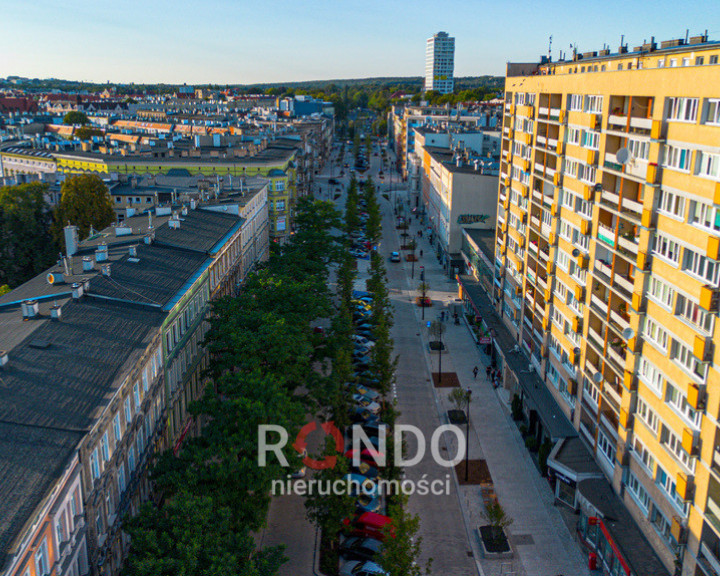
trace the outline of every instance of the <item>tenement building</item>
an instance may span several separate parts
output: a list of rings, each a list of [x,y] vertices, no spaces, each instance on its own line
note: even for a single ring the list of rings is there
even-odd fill
[[[509,64],[506,84],[493,294],[497,310],[527,361],[528,370],[538,374],[594,459],[632,519],[670,574],[680,565],[682,575],[720,575],[720,367],[718,307],[720,294],[720,44],[700,36],[679,40],[573,55],[572,59],[536,64]],[[553,477],[564,500],[581,510],[579,531],[593,553],[611,574],[656,574],[628,562],[630,543],[604,508],[594,481],[573,479],[569,468]]]

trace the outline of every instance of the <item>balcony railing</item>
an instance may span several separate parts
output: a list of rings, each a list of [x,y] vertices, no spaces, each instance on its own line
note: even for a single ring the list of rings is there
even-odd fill
[[[638,238],[632,237],[633,239],[622,236],[618,237],[618,244],[619,248],[626,250],[636,256],[639,249]]]
[[[605,203],[609,205],[613,208],[617,208],[619,201],[619,195],[609,191],[603,190],[601,196],[601,202]]]
[[[626,209],[641,215],[643,211],[643,204],[634,200],[629,199],[624,197],[622,200],[622,208]]]
[[[602,224],[598,224],[597,238],[601,240],[611,247],[615,248],[615,231],[608,227]]]
[[[547,281],[544,277],[538,276],[537,279],[537,283],[538,287],[542,289],[544,292],[547,288]]]
[[[634,283],[627,279],[623,276],[616,273],[613,279],[613,283],[623,289],[630,294],[632,294],[634,287]]]
[[[622,316],[619,312],[615,310],[611,310],[610,315],[611,321],[615,323],[619,326],[622,331],[630,327],[629,321]]]
[[[603,314],[603,320],[607,314],[608,308],[607,302],[603,301],[598,295],[592,293],[591,298],[591,305],[595,307],[597,310]]]

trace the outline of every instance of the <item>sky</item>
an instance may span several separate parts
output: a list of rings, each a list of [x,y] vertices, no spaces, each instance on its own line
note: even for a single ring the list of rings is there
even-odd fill
[[[455,76],[504,75],[506,62],[534,62],[547,53],[551,34],[553,59],[573,44],[582,52],[602,49],[606,42],[615,52],[623,35],[631,48],[654,36],[657,41],[708,32],[711,40],[720,40],[720,13],[717,0],[444,0],[208,0],[191,2],[180,0],[0,0],[0,77],[17,76],[118,83],[249,84],[333,79],[424,75],[425,39],[441,30],[456,38]]]

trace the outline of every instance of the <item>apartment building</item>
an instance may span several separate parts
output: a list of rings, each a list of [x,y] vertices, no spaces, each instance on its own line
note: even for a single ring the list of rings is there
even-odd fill
[[[425,77],[424,87],[425,91],[434,90],[444,94],[452,93],[454,89],[454,64],[455,38],[450,36],[445,32],[438,32],[426,40],[426,48]]]
[[[242,215],[204,210],[194,205],[188,208],[157,207],[152,215],[133,216],[79,243],[73,226],[66,228],[67,256],[55,267],[0,298],[0,374],[5,384],[0,390],[0,414],[4,427],[23,429],[2,436],[0,451],[14,455],[1,463],[0,493],[13,495],[0,503],[0,537],[0,574],[38,574],[118,574],[129,543],[120,528],[124,517],[152,496],[146,473],[151,456],[162,448],[180,450],[185,437],[198,431],[199,424],[188,413],[187,406],[203,393],[202,370],[208,366],[208,356],[202,344],[208,327],[205,318],[211,298],[233,292],[246,274],[244,268],[252,243],[259,259],[267,255],[267,208],[261,205],[268,182],[238,203],[254,223],[247,229]],[[40,472],[34,458],[48,453]],[[264,240],[252,242],[249,231],[257,232]],[[37,452],[23,446],[29,441],[37,445]]]
[[[720,283],[720,45],[701,36],[671,41],[575,55],[569,60],[507,66],[495,263],[494,297],[498,313],[565,414],[668,572],[680,565],[683,576],[720,575],[720,368],[718,308]],[[624,574],[650,574],[622,559],[622,533],[615,533],[585,498],[581,507],[581,532],[609,572]]]

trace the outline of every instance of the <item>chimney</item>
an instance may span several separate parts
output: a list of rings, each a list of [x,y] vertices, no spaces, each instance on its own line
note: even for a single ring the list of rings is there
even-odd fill
[[[196,201],[193,199],[191,199],[190,202],[190,209],[195,210],[196,208]]]
[[[110,277],[111,275],[111,267],[110,263],[106,263],[101,266],[101,271],[102,275],[106,277]]]
[[[21,303],[21,307],[24,320],[28,320],[37,316],[39,308],[38,302],[35,300],[26,300]]]
[[[78,230],[77,226],[69,225],[64,228],[64,236],[66,248],[66,255],[69,257],[73,256],[77,251],[78,243]]]
[[[129,250],[129,256],[132,257],[136,258],[137,256],[137,246],[135,245],[131,245],[133,246],[129,246],[128,252]]]
[[[187,207],[183,205],[182,210],[181,208],[181,213],[183,216],[187,216],[188,212],[188,208]]]
[[[92,257],[87,256],[82,258],[82,262],[83,272],[88,272],[93,270],[94,268],[94,262]]]
[[[83,290],[83,285],[79,283],[74,283],[72,286],[72,296],[74,300],[80,299],[83,295],[84,291]]]
[[[83,289],[83,293],[86,294],[90,293],[90,280],[86,278],[82,282]]]
[[[103,242],[97,248],[95,253],[96,257],[96,261],[99,262],[106,261],[108,258],[108,249],[107,244]]]
[[[58,321],[60,320],[62,315],[61,308],[59,305],[55,305],[50,308],[51,315],[51,319],[54,321]]]

